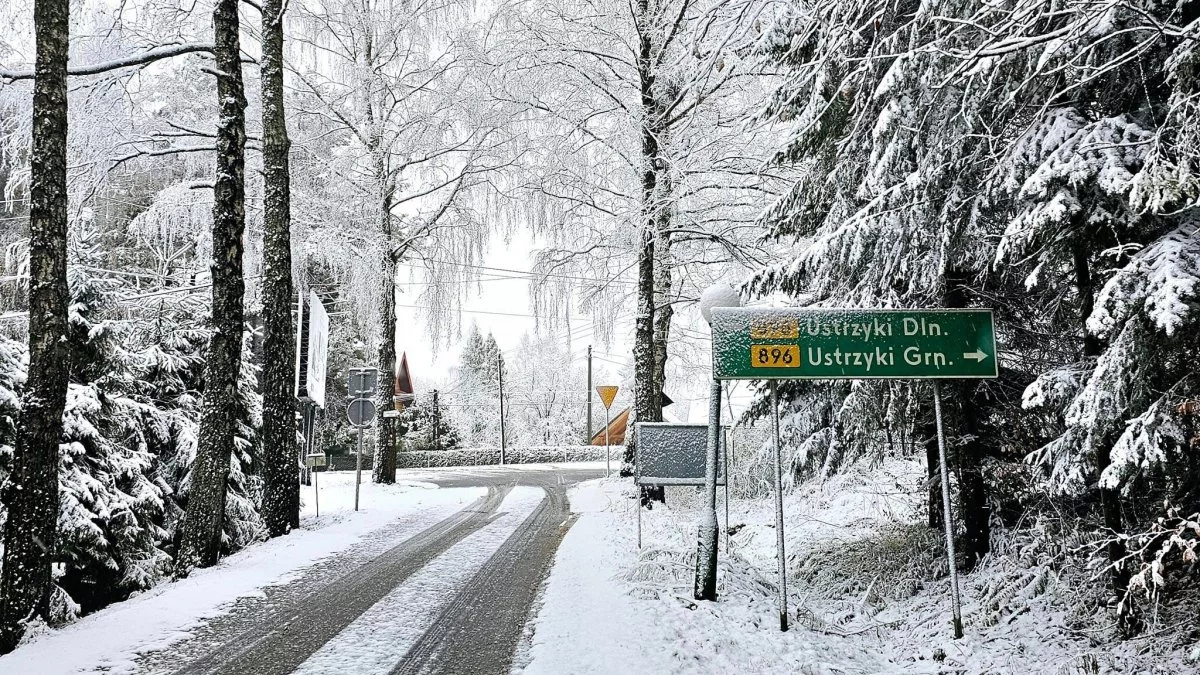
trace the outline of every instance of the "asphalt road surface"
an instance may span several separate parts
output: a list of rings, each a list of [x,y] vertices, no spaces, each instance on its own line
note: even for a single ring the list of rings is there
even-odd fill
[[[440,606],[432,622],[391,669],[391,673],[416,674],[435,673],[484,675],[508,673],[540,586],[548,572],[558,545],[573,522],[565,490],[571,484],[603,475],[602,470],[564,469],[478,468],[404,471],[401,478],[432,482],[444,487],[487,487],[488,494],[441,522],[432,522],[415,536],[388,540],[388,527],[377,532],[374,546],[366,545],[309,568],[297,582],[265,589],[267,599],[240,601],[230,612],[206,623],[188,638],[164,650],[145,654],[139,664],[145,672],[197,675],[210,673],[269,675],[292,673],[369,609],[456,544],[496,520],[505,497],[515,485],[542,487],[546,496],[484,563]],[[358,673],[351,661],[341,675]],[[359,644],[346,649],[371,649],[371,644]],[[389,640],[386,630],[378,632],[377,639]]]

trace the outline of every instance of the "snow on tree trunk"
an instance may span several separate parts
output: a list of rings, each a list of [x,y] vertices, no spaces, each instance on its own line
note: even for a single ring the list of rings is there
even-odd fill
[[[296,440],[292,366],[295,361],[295,342],[291,319],[292,278],[289,150],[290,146],[285,117],[283,89],[283,0],[265,0],[262,10],[263,49],[261,66],[264,192],[264,244],[263,315],[264,331],[262,383],[263,399],[263,426],[262,431],[265,489],[263,497],[263,516],[271,537],[280,536],[299,526],[299,489],[295,464]]]
[[[11,474],[3,496],[8,511],[4,533],[3,569],[0,575],[0,653],[11,652],[22,636],[27,618],[47,615],[59,507],[58,458],[68,380],[66,342],[68,289],[66,275],[67,245],[67,70],[69,39],[69,3],[65,0],[37,0],[34,10],[36,47],[30,189],[29,294],[29,376],[24,394]]]
[[[640,35],[637,64],[640,86],[641,122],[641,204],[639,218],[640,228],[636,286],[637,304],[633,353],[634,361],[634,408],[636,422],[661,422],[661,399],[655,376],[655,250],[659,213],[666,206],[659,201],[663,196],[660,184],[661,156],[660,139],[663,114],[662,107],[655,97],[655,68],[650,15],[647,0],[638,0],[636,19],[643,28]],[[631,465],[635,456],[631,442],[626,449],[625,463]],[[633,434],[626,434],[629,440],[633,440]]]
[[[654,330],[653,345],[655,399],[658,410],[658,419],[662,420],[662,395],[665,391],[666,383],[666,369],[671,322],[674,312],[672,301],[672,279],[670,262],[670,235],[665,232],[671,225],[670,209],[664,206],[659,212],[655,245],[655,301],[653,323]],[[659,178],[664,187],[663,194],[671,194],[670,177],[664,172]]]
[[[391,212],[392,204],[392,188],[390,183],[385,183],[381,209],[381,225],[384,247],[381,298],[381,340],[378,355],[378,367],[380,371],[377,405],[377,437],[372,476],[373,481],[378,484],[391,484],[395,482],[396,468],[396,423],[394,419],[382,417],[382,413],[393,408],[394,382],[396,366],[396,281],[397,255],[393,252]]]
[[[245,100],[240,58],[238,0],[217,0],[213,13],[217,90],[220,119],[217,128],[217,155],[212,228],[212,333],[206,358],[205,391],[191,487],[176,564],[176,576],[183,577],[196,567],[209,567],[217,562],[221,541],[231,454],[234,450],[242,340],[244,280],[243,275],[244,192]]]

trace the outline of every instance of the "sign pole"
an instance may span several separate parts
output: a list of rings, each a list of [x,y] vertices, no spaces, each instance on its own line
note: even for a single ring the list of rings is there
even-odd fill
[[[705,482],[706,508],[699,526],[694,595],[697,600],[716,600],[716,589],[718,533],[719,529],[716,511],[716,497],[717,465],[721,431],[720,424],[721,385],[719,380],[713,378],[710,382],[708,431],[707,436]]]
[[[363,442],[363,427],[359,425],[358,432],[356,462],[355,491],[355,511],[359,511],[359,502],[361,479],[362,456]]]
[[[725,430],[725,447],[724,445],[725,467],[724,503],[725,509],[725,531],[726,551],[728,556],[731,552],[729,510],[729,486],[732,476],[730,458],[731,460],[731,450],[730,445],[731,439],[729,430]]]
[[[505,463],[506,439],[504,402],[503,377],[503,363],[501,355],[497,353],[497,366],[499,390],[500,425],[500,446],[499,463],[502,467]]]
[[[315,514],[318,519],[319,517],[319,485],[318,472],[313,471],[313,476],[314,494],[315,510]]]
[[[609,428],[610,422],[609,418],[610,412],[609,407],[605,407],[605,436],[606,458],[606,477],[611,476],[611,454],[609,442]]]
[[[785,632],[789,629],[788,620],[787,589],[782,480],[782,471],[779,408],[776,382],[772,379],[770,386],[772,405],[774,440],[773,446],[775,505],[777,544],[777,554],[779,597],[779,608],[780,630]]]
[[[949,574],[951,584],[954,638],[959,639],[963,637],[959,588],[956,565],[956,555],[953,534],[953,523],[944,431],[939,381],[935,379],[933,383],[933,393],[943,501],[946,544]]]
[[[642,501],[640,498],[636,500],[637,518],[637,533],[638,549],[640,550],[642,546]]]
[[[586,443],[590,445],[593,437],[592,405],[593,395],[592,370],[592,346],[589,344],[587,354],[587,389],[586,424],[587,434]]]

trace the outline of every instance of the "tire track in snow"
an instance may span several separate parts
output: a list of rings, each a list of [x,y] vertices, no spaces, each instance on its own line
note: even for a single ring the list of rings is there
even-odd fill
[[[564,488],[559,478],[558,485],[545,486],[547,497],[457,594],[399,663],[391,670],[392,675],[508,673],[526,625],[530,608],[554,558],[558,546],[573,522]]]
[[[495,559],[496,552],[509,545],[546,502],[544,490],[534,487],[516,487],[506,497],[493,521],[456,544],[398,586],[315,653],[295,671],[297,675],[345,675],[349,673],[386,673],[432,630],[437,621],[446,615],[446,606],[463,595],[466,587]]]
[[[224,674],[282,675],[289,673],[393,589],[448,549],[489,523],[509,489],[492,487],[486,497],[392,548],[367,564],[312,593],[293,599],[250,628],[213,647],[208,654],[176,671],[177,675]]]

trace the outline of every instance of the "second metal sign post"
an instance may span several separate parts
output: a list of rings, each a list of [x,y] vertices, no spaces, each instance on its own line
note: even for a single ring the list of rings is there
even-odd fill
[[[348,385],[348,398],[351,399],[347,409],[347,416],[350,423],[358,429],[356,461],[355,492],[355,512],[359,509],[363,444],[364,429],[372,423],[377,412],[372,397],[377,394],[379,371],[374,368],[357,368],[349,370]]]

